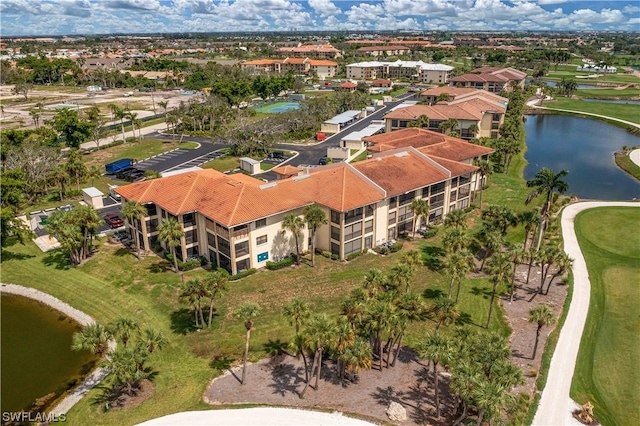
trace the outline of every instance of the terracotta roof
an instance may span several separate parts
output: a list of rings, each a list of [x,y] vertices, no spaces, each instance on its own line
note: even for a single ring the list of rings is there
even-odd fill
[[[234,226],[311,204],[315,202],[335,210],[346,211],[385,199],[385,192],[367,179],[345,162],[334,165],[316,168],[308,176],[291,178],[265,184],[264,182],[242,174],[228,175],[212,170],[200,170],[142,182],[119,187],[116,191],[126,199],[144,203],[152,202],[175,215],[196,211],[226,226]]]
[[[285,166],[281,166],[271,169],[271,171],[277,174],[284,175],[290,175],[288,174],[298,173],[304,171],[300,168],[295,166],[287,165],[283,165]]]
[[[465,75],[458,76],[450,79],[451,82],[500,82],[504,83],[508,81],[508,78],[501,75],[487,74],[463,74]]]
[[[355,88],[358,86],[355,83],[345,82],[341,84],[340,83],[340,88],[347,88],[352,89],[350,88]]]
[[[435,161],[439,164],[447,169],[451,172],[451,177],[459,176],[467,173],[471,173],[476,171],[480,168],[476,166],[455,161],[433,155],[428,155],[428,157]]]
[[[409,147],[377,154],[373,158],[355,163],[353,166],[386,190],[388,196],[393,196],[448,179],[451,175],[448,170],[413,148]]]
[[[319,60],[311,59],[308,61],[311,66],[338,66],[338,63],[334,61],[328,60]]]
[[[363,139],[367,142],[374,144],[367,149],[373,152],[381,152],[410,146],[429,156],[433,155],[455,161],[464,161],[494,152],[494,150],[490,148],[468,142],[461,139],[425,129],[417,128],[408,128],[371,136]]]
[[[459,105],[449,105],[444,103],[431,106],[427,105],[414,105],[397,109],[387,114],[382,118],[387,119],[414,120],[422,115],[426,115],[431,120],[443,121],[452,118],[462,120],[482,120],[482,113],[478,110],[474,108],[464,108]]]
[[[397,45],[386,45],[382,46],[367,46],[357,49],[357,51],[364,52],[381,51],[402,50],[410,50],[407,46]]]

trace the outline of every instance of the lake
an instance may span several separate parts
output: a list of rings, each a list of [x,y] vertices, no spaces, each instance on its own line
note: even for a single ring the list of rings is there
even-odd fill
[[[89,352],[71,352],[72,334],[80,329],[78,324],[59,312],[43,304],[24,297],[3,294],[0,298],[1,308],[1,342],[2,347],[1,368],[2,372],[1,391],[2,396],[1,405],[2,412],[28,410],[37,399],[51,394],[60,395],[80,381],[93,367],[97,358]]]
[[[569,174],[566,179],[569,184],[568,194],[574,194],[583,199],[616,200],[629,200],[640,197],[640,183],[618,167],[615,163],[613,153],[625,146],[640,145],[640,137],[635,136],[618,127],[599,121],[576,117],[559,115],[527,115],[525,125],[527,149],[525,156],[528,163],[524,173],[525,179],[531,179],[541,167],[551,168],[556,173],[563,169],[569,170]]]

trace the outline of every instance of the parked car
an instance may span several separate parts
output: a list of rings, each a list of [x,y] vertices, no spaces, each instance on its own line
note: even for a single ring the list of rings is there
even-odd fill
[[[110,213],[106,215],[105,215],[104,219],[106,224],[107,224],[112,228],[118,228],[124,225],[123,221],[118,214],[114,213]]]
[[[320,165],[326,165],[327,163],[327,156],[322,156],[324,157],[321,157],[318,163]]]

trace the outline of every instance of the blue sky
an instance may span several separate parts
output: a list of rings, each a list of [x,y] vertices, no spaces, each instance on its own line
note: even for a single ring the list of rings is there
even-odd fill
[[[170,32],[260,31],[317,30],[470,30],[611,30],[640,31],[640,0],[626,1],[508,0],[300,0],[0,0],[0,34],[4,36]]]

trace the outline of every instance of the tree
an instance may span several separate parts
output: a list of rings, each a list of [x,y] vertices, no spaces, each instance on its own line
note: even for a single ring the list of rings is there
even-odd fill
[[[407,127],[425,128],[429,128],[429,123],[430,121],[428,116],[424,115],[420,115],[417,119],[413,120],[408,123]]]
[[[139,261],[141,260],[140,245],[140,236],[139,236],[136,224],[144,225],[143,219],[148,216],[147,209],[141,204],[136,202],[130,201],[126,201],[122,207],[121,213],[123,217],[128,221],[133,231],[136,247],[136,253]]]
[[[454,229],[467,230],[467,224],[466,222],[467,218],[467,214],[462,210],[453,210],[448,213],[445,218],[444,224],[445,228],[450,229]]]
[[[299,238],[301,234],[305,227],[305,222],[303,218],[294,213],[290,213],[285,215],[281,224],[281,227],[283,230],[291,232],[294,238],[296,247],[296,262],[299,266],[300,262],[300,255]]]
[[[245,346],[243,358],[243,368],[241,382],[243,386],[246,382],[246,370],[248,358],[249,347],[251,330],[252,330],[254,323],[253,319],[259,315],[261,310],[260,306],[251,302],[245,302],[238,306],[234,314],[235,317],[243,322],[246,330],[245,337]]]
[[[541,218],[540,216],[540,212],[538,209],[534,209],[523,212],[518,215],[518,222],[523,225],[524,225],[525,237],[523,244],[523,250],[527,249],[527,244],[529,237],[531,233],[539,223]]]
[[[174,268],[175,272],[179,272],[177,258],[175,251],[175,248],[181,246],[181,241],[185,234],[179,222],[172,218],[168,218],[162,221],[158,228],[159,233],[158,235],[158,239],[166,244],[169,248],[173,257]]]
[[[228,276],[225,272],[219,271],[215,271],[208,274],[202,279],[202,284],[204,288],[204,295],[210,299],[209,306],[208,328],[212,326],[213,313],[214,309],[214,299],[223,292],[227,290]]]
[[[502,247],[504,240],[502,235],[499,230],[490,228],[483,228],[480,233],[480,237],[479,239],[483,246],[483,253],[482,262],[480,268],[481,272],[484,268],[485,262],[491,255]]]
[[[429,215],[429,204],[427,200],[421,198],[413,199],[408,208],[412,211],[413,215],[413,237],[415,240],[416,229],[420,224],[420,219],[427,219]]]
[[[71,149],[68,156],[67,160],[64,166],[67,172],[70,179],[74,179],[76,182],[78,192],[80,190],[79,186],[85,175],[86,175],[87,169],[82,160],[82,153],[77,149]]]
[[[569,186],[567,182],[562,179],[568,175],[568,171],[562,170],[556,174],[550,168],[541,168],[532,180],[527,181],[527,187],[535,188],[526,199],[525,204],[528,204],[540,194],[545,194],[546,199],[541,212],[541,218],[539,228],[539,235],[536,244],[536,248],[539,248],[542,240],[546,221],[548,221],[549,215],[554,193],[563,194],[568,190]]]
[[[67,146],[73,148],[79,148],[80,144],[91,136],[92,125],[87,121],[80,119],[77,111],[67,108],[58,111],[50,121],[54,129],[58,132],[60,136],[64,138]]]
[[[100,114],[100,110],[97,105],[93,105],[88,109],[85,112],[87,119],[91,125],[91,130],[94,141],[99,149],[100,143],[100,139],[104,132],[104,128],[105,120]]]
[[[466,231],[458,228],[454,228],[446,232],[443,238],[443,245],[447,253],[451,253],[465,249],[469,246],[469,237]]]
[[[0,210],[0,244],[4,247],[9,244],[9,237],[12,236],[16,238],[23,245],[28,238],[35,238],[35,234],[31,230],[24,222],[16,217],[14,211],[9,207],[5,207]]]
[[[128,343],[135,334],[139,333],[140,329],[137,323],[133,320],[126,318],[119,318],[112,324],[108,327],[110,331],[114,338],[119,339],[123,346],[126,348]]]
[[[39,110],[35,109],[31,109],[30,111],[29,109],[29,114],[31,117],[34,123],[34,126],[37,130],[38,128],[41,115]]]
[[[486,230],[497,230],[503,237],[506,236],[508,226],[516,226],[518,223],[518,217],[512,209],[502,205],[490,205],[487,210],[482,213],[483,225]]]
[[[204,328],[205,323],[202,306],[202,300],[207,292],[201,280],[197,278],[182,283],[179,297],[180,299],[194,308],[195,324],[196,327],[200,326]]]
[[[154,353],[156,350],[160,350],[165,347],[168,343],[168,341],[162,332],[151,329],[145,329],[140,337],[142,345],[146,348],[147,352],[150,354]]]
[[[334,323],[328,319],[326,314],[313,316],[309,321],[303,335],[308,346],[314,353],[314,357],[311,368],[310,380],[306,383],[304,388],[299,397],[303,398],[311,380],[315,376],[315,390],[318,390],[319,379],[321,375],[322,358],[324,349],[330,345],[335,333]]]
[[[311,248],[311,259],[312,267],[316,266],[315,265],[315,258],[316,236],[317,229],[323,225],[328,224],[324,210],[317,204],[314,204],[309,206],[305,207],[303,214],[306,225],[310,232]]]
[[[33,89],[33,85],[28,83],[17,83],[12,90],[12,93],[16,95],[20,95],[24,96],[25,101],[28,100],[28,96],[29,92]]]
[[[115,119],[120,120],[122,136],[122,139],[123,143],[126,142],[125,131],[124,120],[127,116],[127,112],[123,109],[116,107],[114,111],[114,115]]]
[[[109,328],[96,323],[84,326],[81,331],[73,334],[71,349],[76,351],[87,350],[97,355],[101,356],[105,354],[109,347],[109,342],[113,337],[113,335]]]
[[[533,308],[529,312],[529,322],[537,323],[536,336],[534,345],[533,352],[531,359],[535,359],[540,334],[542,327],[551,325],[555,323],[555,319],[553,311],[549,305],[541,304]]]
[[[480,130],[477,124],[471,124],[467,129],[470,134],[471,134],[471,138],[475,138],[477,134],[478,134]],[[481,160],[479,161],[483,161],[485,160]]]
[[[563,250],[559,250],[556,255],[554,259],[554,263],[556,266],[556,271],[552,277],[549,281],[546,289],[544,293],[546,296],[548,293],[551,285],[557,276],[564,274],[564,272],[572,266],[573,261]]]
[[[434,302],[431,310],[436,321],[436,326],[435,331],[438,331],[441,326],[453,324],[457,321],[460,316],[460,311],[457,309],[456,304],[450,297],[439,296]]]
[[[458,290],[456,296],[456,303],[458,302],[461,284],[462,281],[466,275],[471,269],[473,264],[473,258],[470,252],[466,249],[459,249],[461,250],[451,251],[448,252],[444,262],[444,267],[451,278],[449,287],[448,298],[451,299],[454,284],[457,283]]]
[[[511,274],[511,262],[509,256],[504,253],[495,253],[489,260],[487,264],[487,273],[490,275],[489,280],[492,285],[492,291],[486,328],[489,329],[497,287],[503,284],[508,284]]]
[[[288,318],[290,325],[295,325],[296,335],[300,334],[300,328],[309,318],[311,314],[311,308],[308,302],[298,298],[294,298],[290,303],[284,306],[283,311],[284,316]]]
[[[167,126],[167,131],[169,128],[169,123],[167,119],[167,112],[168,102],[166,101],[159,101],[158,104],[163,110],[164,117],[166,126]]]
[[[453,358],[453,348],[448,338],[436,332],[428,333],[427,334],[420,348],[420,357],[431,360],[433,367],[434,386],[435,398],[436,418],[440,418],[440,410],[439,383],[438,365],[442,364],[446,364]]]
[[[485,160],[475,160],[474,165],[478,167],[478,173],[480,176],[480,191],[479,208],[482,213],[482,197],[484,186],[486,185],[485,178],[487,178],[491,175],[493,171],[493,167],[489,161]]]
[[[459,127],[459,123],[457,119],[451,118],[444,121],[439,124],[439,130],[443,133],[447,135],[449,135],[455,130]]]

